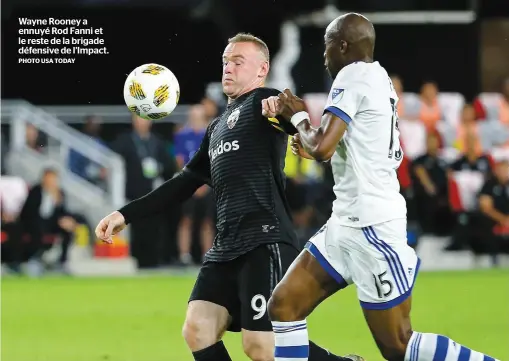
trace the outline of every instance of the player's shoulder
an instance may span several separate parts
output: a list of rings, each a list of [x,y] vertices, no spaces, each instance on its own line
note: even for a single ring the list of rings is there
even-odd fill
[[[361,87],[364,86],[371,87],[381,81],[386,82],[389,76],[384,68],[377,62],[355,62],[344,67],[336,76],[335,83],[348,84]]]
[[[259,87],[261,88],[257,88],[254,92],[254,95],[256,98],[261,100],[262,99],[272,96],[276,96],[281,93],[280,91],[274,88],[266,87]]]
[[[219,122],[221,118],[221,116],[217,116],[219,117],[214,118],[209,124],[205,133],[205,136],[210,136],[211,132],[212,132]]]

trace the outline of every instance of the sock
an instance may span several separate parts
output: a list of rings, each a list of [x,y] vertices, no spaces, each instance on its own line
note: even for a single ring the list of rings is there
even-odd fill
[[[224,345],[223,341],[219,341],[219,342],[199,351],[193,352],[193,356],[195,361],[232,361]]]
[[[407,347],[405,357],[405,361],[490,361],[499,361],[492,357],[470,349],[457,343],[445,336],[427,333],[422,333],[414,332]]]
[[[307,361],[309,356],[310,350],[308,337],[307,324],[306,320],[300,321],[286,322],[272,321],[275,339],[275,361]]]
[[[350,361],[352,360],[346,358],[335,355],[331,353],[327,350],[322,348],[311,341],[309,341],[309,355],[308,357],[309,361]]]

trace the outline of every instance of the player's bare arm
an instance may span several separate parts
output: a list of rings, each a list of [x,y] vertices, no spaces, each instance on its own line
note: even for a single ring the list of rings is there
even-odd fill
[[[340,140],[343,136],[347,126],[346,122],[334,114],[327,112],[322,116],[320,127],[316,128],[312,127],[309,116],[306,112],[306,107],[304,101],[292,93],[289,89],[285,89],[278,97],[270,97],[262,102],[263,111],[267,116],[279,115],[290,121],[295,126],[299,133],[299,137],[292,144],[292,153],[304,156],[308,155],[319,161],[325,161],[330,159],[334,153]],[[304,152],[299,151],[300,144],[303,148]]]

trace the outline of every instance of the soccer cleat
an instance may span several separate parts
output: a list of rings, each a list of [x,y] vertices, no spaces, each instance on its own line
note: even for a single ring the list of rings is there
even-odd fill
[[[366,360],[362,357],[358,355],[348,354],[350,355],[345,355],[344,358],[347,359],[354,361],[364,361]]]

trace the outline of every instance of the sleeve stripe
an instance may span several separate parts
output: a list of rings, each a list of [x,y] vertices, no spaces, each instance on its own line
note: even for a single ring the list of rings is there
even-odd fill
[[[277,129],[282,132],[285,132],[285,130],[278,126],[273,124],[271,124],[271,126]]]
[[[338,108],[333,106],[329,106],[324,110],[324,114],[325,112],[329,112],[333,114],[344,121],[347,124],[349,124],[352,120],[350,116],[342,110]]]
[[[268,119],[271,123],[280,124],[279,120],[276,118],[268,118]]]

